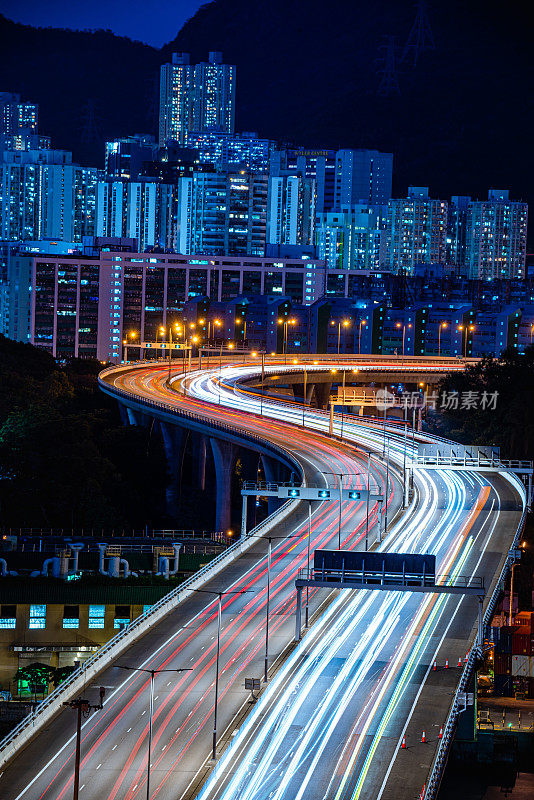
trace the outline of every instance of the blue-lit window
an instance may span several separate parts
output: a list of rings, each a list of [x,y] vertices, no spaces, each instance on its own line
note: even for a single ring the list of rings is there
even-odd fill
[[[46,605],[30,605],[29,629],[44,629],[46,626]]]
[[[1,605],[0,622],[0,629],[16,629],[16,605]]]
[[[64,606],[63,625],[63,629],[79,629],[79,606]]]
[[[103,629],[105,626],[105,605],[89,605],[89,614],[88,629]]]
[[[130,617],[130,606],[121,606],[117,605],[115,608],[114,629],[120,629],[121,627],[129,625],[131,620]]]

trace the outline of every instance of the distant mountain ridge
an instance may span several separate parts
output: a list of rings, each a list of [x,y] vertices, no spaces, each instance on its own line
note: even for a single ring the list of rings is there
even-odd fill
[[[190,51],[193,61],[207,58],[208,50],[223,50],[225,61],[237,64],[237,125],[239,130],[257,130],[261,135],[314,147],[373,147],[395,153],[396,194],[403,194],[408,184],[430,185],[432,195],[447,198],[451,193],[485,196],[489,187],[511,188],[513,198],[533,200],[531,131],[533,120],[531,92],[532,67],[526,6],[517,2],[499,3],[494,0],[453,0],[428,3],[428,18],[435,49],[422,49],[414,66],[414,48],[396,72],[401,94],[379,95],[384,66],[386,36],[395,35],[400,59],[418,10],[411,0],[375,0],[371,6],[361,1],[332,0],[326,5],[315,0],[217,0],[200,8],[170,43],[160,50],[105,31],[87,32],[30,28],[0,17],[0,34],[3,45],[0,61],[0,90],[16,91],[40,103],[41,132],[52,135],[55,145],[71,149],[79,161],[102,165],[104,151],[95,140],[83,141],[92,107],[101,139],[137,132],[157,132],[158,68],[175,51]]]

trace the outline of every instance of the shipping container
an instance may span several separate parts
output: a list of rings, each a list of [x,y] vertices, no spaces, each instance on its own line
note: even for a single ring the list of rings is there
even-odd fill
[[[526,678],[530,677],[530,664],[531,660],[529,656],[523,655],[512,655],[512,675],[515,677],[524,677]]]
[[[510,676],[512,673],[512,657],[510,654],[506,654],[494,653],[494,673],[497,678],[498,675],[503,676]]]
[[[511,651],[512,655],[524,655],[531,656],[531,638],[530,633],[524,633],[523,627],[520,632],[512,634]]]

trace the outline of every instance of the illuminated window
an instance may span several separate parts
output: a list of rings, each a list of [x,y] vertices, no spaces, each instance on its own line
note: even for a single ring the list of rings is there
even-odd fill
[[[89,614],[88,629],[103,629],[105,626],[105,605],[89,605]]]
[[[2,605],[0,615],[0,629],[12,629],[16,628],[16,605]]]
[[[46,626],[46,605],[30,605],[29,629],[44,629]]]
[[[130,606],[121,606],[117,605],[115,608],[114,629],[119,629],[130,624]]]
[[[79,606],[64,606],[63,629],[75,629],[79,628]]]

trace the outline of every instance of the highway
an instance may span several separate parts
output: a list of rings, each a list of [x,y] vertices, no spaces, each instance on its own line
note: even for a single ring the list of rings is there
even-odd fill
[[[200,593],[188,599],[118,659],[118,664],[152,669],[191,668],[183,674],[163,673],[156,678],[152,772],[153,797],[174,799],[184,795],[210,752],[215,673],[216,599]],[[114,664],[103,673],[98,684],[108,687],[104,710],[89,717],[83,725],[81,798],[134,798],[144,796],[148,726],[148,676],[124,671]],[[266,591],[266,542],[260,539],[257,545],[234,562],[224,573],[205,587],[214,590],[244,590],[245,594],[227,595],[223,602],[219,732],[223,732],[234,716],[247,702],[249,693],[244,691],[244,677],[263,675]],[[59,800],[72,794],[74,712],[66,708],[0,775],[0,795],[6,799]],[[308,483],[322,485],[337,480],[323,474],[341,469],[346,475],[344,486],[365,486],[367,456],[352,446],[338,444],[312,431],[305,433],[284,422],[262,420],[221,406],[216,409],[217,418],[237,427],[261,433],[293,453],[303,465]],[[288,537],[273,544],[271,591],[270,651],[273,663],[290,643],[294,632],[295,575],[307,562],[307,508],[294,512],[275,535]],[[166,368],[149,366],[119,374],[115,383],[143,397],[164,397],[166,401],[210,417],[214,410],[195,397],[186,398],[165,388]],[[333,502],[318,504],[313,513],[311,547],[337,547],[338,505]],[[365,524],[364,503],[344,503],[342,521],[343,547],[361,547]],[[385,466],[374,461],[370,488],[384,490]],[[390,514],[398,507],[400,493],[397,479],[390,481]],[[371,506],[371,541],[375,536],[378,506]],[[325,600],[324,594],[310,596],[312,614]],[[86,691],[92,703],[97,696],[96,684]]]
[[[315,622],[298,647],[287,649],[294,631],[295,575],[307,562],[307,509],[298,509],[275,533],[282,538],[273,545],[270,652],[279,668],[255,707],[238,729],[201,792],[201,797],[227,800],[403,797],[402,790],[389,794],[390,768],[434,660],[455,659],[473,643],[477,601],[454,596],[348,591],[336,595],[321,589],[310,598]],[[194,795],[210,752],[214,691],[216,599],[199,593],[184,602],[118,660],[118,664],[154,669],[191,668],[190,673],[157,675],[152,766],[152,797],[176,800]],[[108,379],[112,385],[142,398],[156,399],[264,436],[288,450],[302,464],[308,484],[335,482],[328,472],[344,472],[346,486],[365,487],[367,456],[361,446],[382,452],[383,428],[352,419],[344,421],[344,443],[324,435],[329,423],[325,414],[279,401],[263,399],[260,417],[258,398],[238,385],[250,367],[227,365],[222,370],[195,372],[166,386],[167,366],[148,365],[114,372]],[[494,581],[521,515],[521,501],[515,489],[499,474],[440,470],[416,475],[414,499],[409,509],[392,527],[381,548],[409,552],[434,552],[442,575],[484,575],[487,587]],[[81,798],[130,800],[145,796],[148,692],[147,675],[122,671],[115,663],[103,673],[97,684],[109,687],[104,709],[88,718],[83,726]],[[248,704],[243,678],[262,675],[266,600],[266,542],[262,539],[205,588],[246,592],[224,596],[219,731],[223,733],[238,711]],[[7,800],[58,800],[72,793],[74,716],[67,708],[0,775],[0,795]],[[337,548],[338,505],[324,502],[313,509],[312,548]],[[343,548],[362,548],[365,523],[363,503],[343,504]],[[410,454],[411,443],[396,426],[386,427],[392,465],[402,468],[405,446]],[[373,457],[370,488],[385,490],[385,464]],[[401,487],[393,471],[388,499],[390,520],[398,509]],[[371,508],[371,543],[375,541],[378,506]],[[96,700],[96,683],[86,694]],[[429,726],[436,724],[429,710]]]

